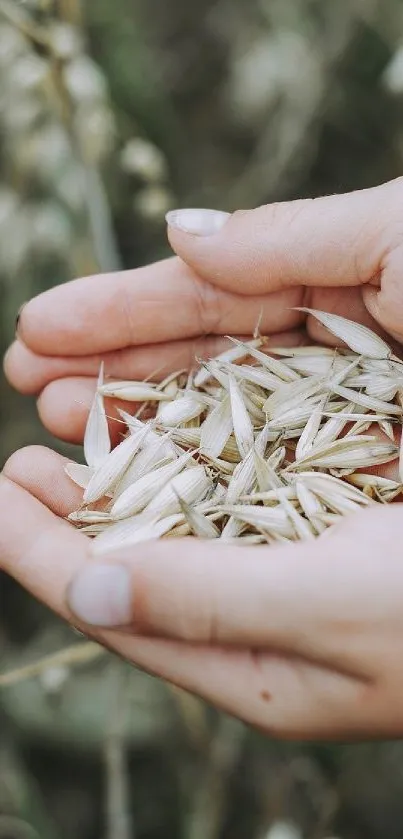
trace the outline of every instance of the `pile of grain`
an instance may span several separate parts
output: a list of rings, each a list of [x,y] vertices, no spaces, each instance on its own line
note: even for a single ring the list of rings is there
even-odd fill
[[[159,384],[128,381],[104,382],[102,368],[85,434],[84,449],[87,466],[69,462],[65,469],[72,480],[84,490],[82,505],[68,519],[92,538],[94,554],[155,538],[193,535],[203,539],[217,538],[238,544],[271,544],[318,537],[346,515],[371,504],[388,503],[403,492],[402,467],[399,482],[362,471],[398,459],[397,428],[403,421],[403,364],[384,341],[367,328],[335,315],[305,308],[343,342],[347,349],[333,349],[317,346],[265,350],[265,339],[261,336],[244,343],[231,338],[232,347],[213,360],[202,362],[196,372],[172,374]],[[128,433],[112,451],[104,402],[106,396],[143,405],[134,417],[120,409],[121,420]],[[144,421],[144,408],[154,408],[152,417]]]

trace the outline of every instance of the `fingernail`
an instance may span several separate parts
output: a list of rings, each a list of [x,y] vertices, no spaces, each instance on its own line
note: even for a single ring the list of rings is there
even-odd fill
[[[87,567],[74,578],[69,587],[67,594],[67,604],[73,614],[81,621],[89,625],[107,628],[127,625],[132,622],[132,610],[131,605],[132,599],[130,579],[127,569],[121,565],[94,565]]]
[[[18,337],[18,334],[22,312],[25,307],[27,304],[25,301],[20,307],[17,313],[17,315],[15,321],[15,336]]]
[[[220,231],[230,217],[230,213],[208,209],[180,209],[171,211],[166,214],[166,220],[168,225],[184,232],[199,236],[210,236]]]

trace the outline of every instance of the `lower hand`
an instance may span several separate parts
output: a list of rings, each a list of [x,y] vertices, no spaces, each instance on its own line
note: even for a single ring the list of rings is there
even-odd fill
[[[62,519],[80,502],[79,492],[63,473],[63,458],[45,449],[30,448],[11,457],[0,480],[0,553],[2,567],[39,599],[88,635],[145,670],[194,693],[213,704],[276,737],[299,739],[341,739],[399,736],[403,734],[403,667],[403,565],[401,553],[401,504],[354,516],[335,529],[329,538],[283,547],[236,548],[186,539],[142,544],[140,549],[117,552],[99,562],[90,556],[88,539]]]

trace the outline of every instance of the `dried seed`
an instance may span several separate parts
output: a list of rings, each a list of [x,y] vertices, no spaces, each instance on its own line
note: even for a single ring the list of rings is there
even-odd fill
[[[246,529],[246,524],[238,519],[230,516],[228,520],[221,533],[220,539],[224,541],[230,541],[238,539],[243,531]]]
[[[233,425],[230,399],[227,395],[208,415],[203,424],[200,437],[200,452],[214,458],[218,458],[222,452],[233,430]]]
[[[307,345],[305,346],[298,346],[290,348],[278,347],[271,347],[270,350],[271,354],[289,358],[303,358],[307,356],[318,356],[320,357],[325,356],[334,357],[335,350],[328,347],[317,345]],[[347,350],[338,350],[338,353],[347,353]]]
[[[252,449],[248,454],[236,467],[229,483],[227,494],[227,502],[230,504],[236,502],[240,496],[250,492],[255,482],[255,472],[254,453]]]
[[[393,423],[385,419],[378,419],[379,428],[386,436],[394,442],[395,440],[395,436]]]
[[[309,397],[316,396],[326,383],[322,376],[313,376],[307,379],[303,379],[295,383],[287,384],[281,386],[268,398],[262,408],[270,418],[276,418],[280,413],[283,415],[293,410],[301,405],[301,399],[307,400]]]
[[[377,359],[388,359],[391,355],[391,349],[381,338],[368,328],[362,325],[337,315],[323,312],[317,310],[304,307],[295,307],[295,311],[300,311],[308,314],[314,317],[318,320],[331,332],[337,337],[341,339],[349,348],[362,355]]]
[[[263,492],[255,492],[240,497],[239,502],[243,504],[247,503],[254,504],[260,502],[268,505],[273,504],[278,504],[283,496],[291,500],[297,500],[295,486],[285,486],[281,483],[281,487]]]
[[[321,449],[316,449],[307,456],[295,462],[285,469],[297,469],[313,466],[324,468],[350,468],[354,471],[358,468],[389,462],[397,457],[398,447],[391,443],[379,443],[377,437],[367,437],[354,437],[336,441]]]
[[[101,524],[110,522],[112,520],[109,512],[90,510],[84,509],[83,510],[71,512],[68,516],[68,520],[72,522],[80,523],[93,524]]]
[[[200,465],[192,469],[185,470],[174,478],[166,485],[146,507],[144,513],[151,517],[158,516],[158,518],[165,517],[180,511],[180,506],[178,500],[178,495],[182,498],[189,504],[194,504],[205,496],[208,490],[211,486],[211,480],[207,474],[205,468]]]
[[[217,538],[220,534],[219,530],[213,522],[204,515],[201,511],[196,508],[194,508],[178,495],[178,499],[182,513],[183,513],[190,528],[194,535],[200,538],[205,539]]]
[[[269,421],[269,428],[273,431],[278,431],[288,429],[300,429],[302,430],[320,401],[320,397],[313,397],[312,399],[308,399],[299,403],[296,402],[295,407],[283,414],[280,414]]]
[[[152,470],[130,485],[117,499],[110,510],[111,516],[114,520],[130,517],[142,511],[164,486],[183,470],[193,457],[193,453],[186,453],[173,461]]]
[[[288,367],[288,364],[281,362],[267,354],[255,348],[249,348],[249,355],[259,362],[265,368],[279,380],[285,382],[290,382],[299,380],[299,375],[293,370]],[[229,339],[238,345],[236,346],[246,347],[247,345],[235,338],[231,338]]]
[[[268,372],[255,367],[244,365],[238,367],[235,365],[230,365],[226,365],[226,370],[234,375],[241,382],[246,381],[257,385],[268,390],[274,391],[279,386],[284,383],[281,379]]]
[[[122,495],[125,490],[150,471],[154,469],[165,465],[177,459],[177,454],[172,449],[166,450],[165,443],[166,437],[162,437],[158,444],[153,442],[146,447],[140,449],[121,478],[116,485],[114,489],[114,497],[116,498]]]
[[[314,533],[309,523],[302,517],[285,496],[281,496],[280,502],[290,521],[297,536],[302,540],[312,539],[314,537]]]
[[[353,484],[354,486],[361,487],[369,486],[381,489],[393,490],[399,487],[400,483],[397,482],[379,475],[371,474],[361,473],[352,474],[346,479],[348,484]]]
[[[312,472],[300,473],[296,482],[302,481],[304,486],[321,497],[326,504],[328,497],[343,498],[349,500],[356,504],[365,506],[370,502],[359,489],[347,482],[333,476],[322,473]]]
[[[119,480],[123,475],[142,443],[148,433],[148,427],[138,432],[125,438],[108,456],[101,466],[96,470],[86,488],[84,493],[83,500],[86,505],[94,502],[105,496]]]
[[[306,455],[312,449],[321,424],[323,412],[327,399],[327,395],[325,395],[316,406],[313,410],[303,431],[299,439],[296,449],[296,459],[299,459]]]
[[[318,497],[311,491],[303,480],[297,480],[295,484],[295,489],[300,506],[304,514],[318,533],[322,533],[326,526],[317,518],[318,514],[324,513],[325,509]]]
[[[98,380],[98,389],[95,393],[86,426],[84,437],[84,454],[87,464],[92,468],[97,469],[110,453],[111,445],[108,423],[105,411],[103,397],[99,391],[103,383],[104,366],[101,364]]]
[[[331,372],[338,373],[347,368],[349,364],[349,359],[331,351],[328,355],[306,355],[289,359],[287,362],[290,368],[306,376],[317,375],[328,377]]]
[[[227,504],[222,506],[222,511],[247,524],[270,531],[273,530],[282,535],[289,537],[293,535],[293,530],[287,515],[284,510],[278,507],[258,507],[250,505],[229,505]]]
[[[103,385],[99,388],[98,392],[104,396],[112,397],[126,401],[141,402],[156,401],[165,401],[169,402],[171,396],[161,391],[157,390],[156,386],[151,385],[138,382],[124,381],[109,383]]]
[[[248,413],[245,404],[240,388],[233,375],[229,373],[229,387],[230,401],[232,416],[232,420],[236,442],[240,453],[242,457],[246,457],[253,446],[254,442],[254,438],[253,427]]]
[[[264,492],[282,487],[283,483],[269,463],[263,459],[254,447],[254,464],[259,492]]]
[[[392,404],[372,397],[370,397],[361,392],[357,392],[350,388],[344,387],[340,385],[331,385],[332,391],[345,399],[354,403],[354,404],[363,406],[378,413],[383,413],[401,416],[402,414],[402,410],[401,406]]]
[[[172,529],[178,522],[182,520],[182,514],[175,514],[162,519],[153,521],[142,516],[136,516],[131,519],[127,519],[117,522],[95,538],[92,545],[92,553],[96,555],[120,549],[123,547],[146,541],[160,538]]]
[[[161,425],[168,426],[175,426],[193,419],[203,413],[206,409],[206,403],[197,399],[193,396],[183,396],[163,406],[159,415],[158,420]]]
[[[251,354],[251,350],[262,345],[263,341],[259,336],[255,339],[245,344],[241,343],[235,347],[232,347],[215,357],[214,361],[219,363],[239,361]],[[194,378],[194,387],[200,387],[208,381],[210,377],[210,372],[206,367],[202,367],[196,374]]]
[[[93,469],[86,465],[80,464],[73,462],[68,462],[64,467],[64,471],[68,476],[75,484],[81,488],[86,489],[94,473],[94,469]]]

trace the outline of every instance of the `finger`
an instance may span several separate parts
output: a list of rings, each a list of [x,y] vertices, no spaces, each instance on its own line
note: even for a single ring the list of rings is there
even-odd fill
[[[376,188],[337,196],[272,204],[252,210],[234,212],[231,216],[204,210],[180,210],[167,214],[169,240],[175,252],[202,277],[219,287],[247,295],[254,295],[291,286],[354,286],[368,282],[380,273],[384,256],[400,239],[400,212],[402,187],[399,180]]]
[[[2,474],[11,481],[21,487],[37,499],[57,517],[64,518],[71,512],[79,507],[82,503],[83,490],[74,483],[67,475],[64,468],[71,460],[47,448],[39,446],[30,446],[17,451],[8,459]]]
[[[42,392],[37,401],[38,414],[45,428],[53,435],[66,442],[76,444],[82,444],[86,425],[96,387],[96,379],[82,378],[66,378],[51,382]],[[108,418],[109,430],[112,444],[115,445],[126,431],[126,427],[118,412],[120,408],[132,414],[140,406],[124,401],[117,401],[107,398],[105,402],[105,410]]]
[[[369,285],[363,289],[363,296],[366,307],[373,318],[391,335],[401,344],[403,340],[403,290],[401,280],[401,268],[403,260],[403,247],[398,247],[389,257],[385,269],[378,285]]]
[[[197,363],[197,359],[213,357],[231,346],[227,338],[220,336],[207,337],[124,349],[102,355],[58,357],[49,357],[34,353],[20,340],[15,341],[9,349],[4,360],[4,372],[10,383],[21,392],[27,394],[37,394],[53,380],[70,377],[86,377],[97,378],[102,360],[104,364],[105,377],[143,380],[149,377],[155,381],[160,381],[165,375],[180,369],[189,369]],[[272,336],[269,343],[278,345],[280,341],[292,347],[301,342],[303,333],[296,331]],[[251,337],[239,335],[240,340],[247,340]]]
[[[92,625],[126,625],[141,634],[169,637],[196,643],[272,648],[365,677],[372,677],[379,667],[378,651],[385,648],[385,637],[379,646],[379,636],[383,630],[393,646],[391,612],[401,622],[401,600],[403,589],[403,570],[395,540],[401,524],[401,511],[397,507],[355,516],[335,530],[331,539],[290,545],[274,549],[233,547],[215,542],[207,546],[199,541],[179,540],[174,549],[165,542],[143,544],[140,555],[129,550],[120,552],[117,565],[112,555],[84,570],[73,584],[70,593],[70,604],[73,612],[83,621]],[[124,599],[112,603],[111,590],[124,592]],[[386,547],[388,554],[389,579],[384,560]],[[354,544],[354,562],[350,555]],[[367,534],[370,525],[370,544]]]
[[[270,333],[294,328],[302,319],[301,314],[290,311],[290,307],[301,305],[302,295],[299,289],[278,292],[271,297],[256,295],[247,302],[236,293],[222,291],[200,280],[180,259],[169,259],[151,266],[130,271],[89,277],[61,285],[38,296],[25,305],[19,318],[18,333],[25,344],[34,352],[45,355],[66,356],[80,356],[111,352],[125,347],[187,339],[209,334],[252,334],[260,317],[262,333]]]
[[[226,649],[132,636],[111,631],[93,630],[92,637],[149,672],[162,677],[198,695],[221,708],[277,736],[302,739],[326,735],[333,738],[351,733],[355,736],[373,731],[380,722],[375,716],[376,706],[370,686],[290,657],[285,659],[275,654],[263,651],[252,652]],[[67,515],[76,504],[75,489],[63,471],[64,458],[38,446],[19,452],[10,459],[0,480],[0,554],[3,568],[36,596],[67,620],[71,617],[65,602],[65,592],[77,571],[94,561],[88,553],[88,540],[57,516]],[[24,529],[18,524],[24,519]]]

